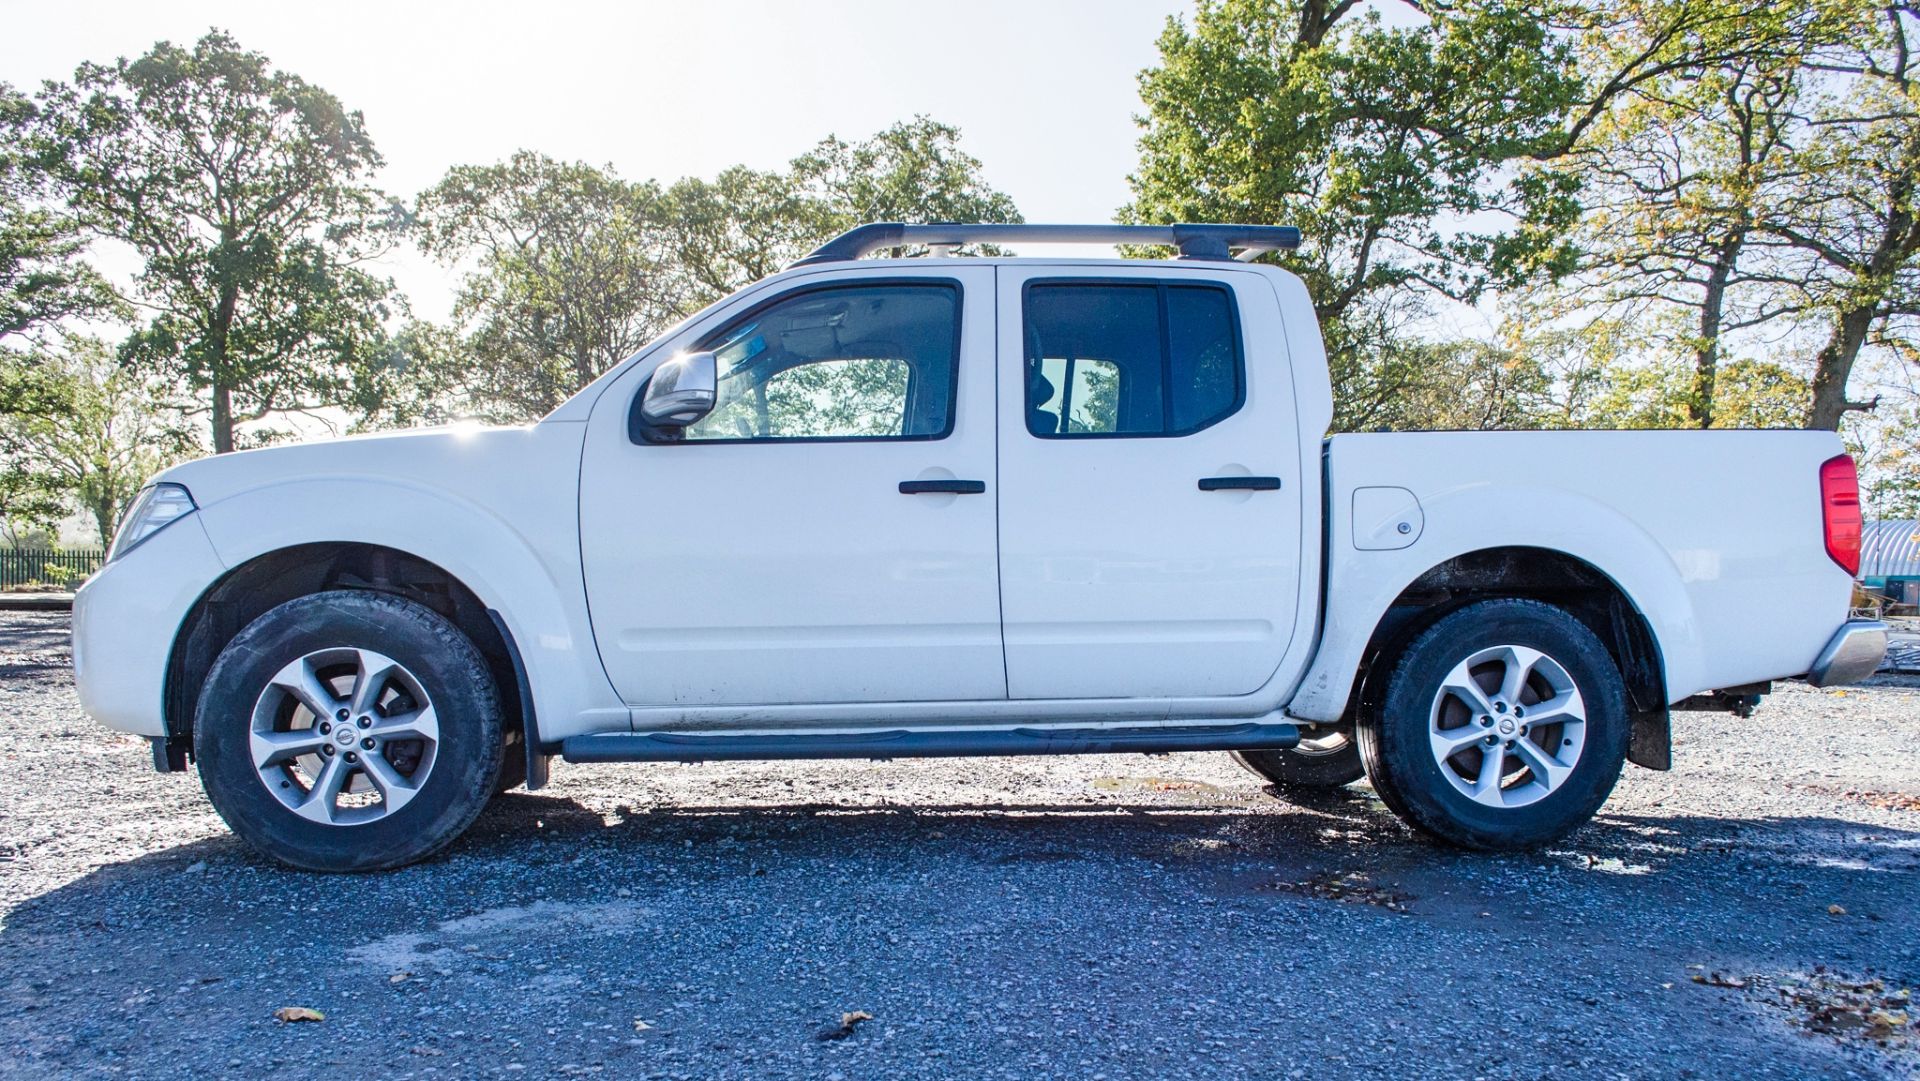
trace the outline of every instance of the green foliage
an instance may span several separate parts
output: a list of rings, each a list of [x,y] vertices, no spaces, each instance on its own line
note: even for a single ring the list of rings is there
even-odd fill
[[[524,150],[498,165],[457,167],[420,198],[417,210],[422,248],[450,264],[470,260],[478,266],[464,279],[454,317],[469,329],[465,345],[473,366],[494,373],[481,393],[483,412],[528,417],[545,413],[673,322],[677,309],[662,231],[661,195],[654,185],[623,182],[606,169],[559,162]]]
[[[710,180],[686,178],[667,186],[622,180],[609,168],[559,162],[525,151],[498,165],[458,167],[419,200],[420,244],[449,265],[473,265],[457,300],[454,335],[415,325],[402,332],[363,381],[361,397],[371,424],[467,416],[504,421],[526,420],[547,412],[679,318],[774,272],[841,231],[866,220],[1020,220],[1012,202],[980,178],[980,163],[960,149],[957,129],[920,117],[853,144],[830,136],[779,173],[732,167]]]
[[[132,246],[145,262],[135,284],[135,299],[152,317],[122,348],[125,358],[200,394],[216,452],[234,449],[238,424],[292,411],[307,411],[341,403],[351,389],[355,367],[379,351],[392,288],[355,265],[382,247],[400,218],[366,179],[381,162],[358,112],[215,30],[187,50],[163,41],[138,59],[80,66],[70,84],[48,86],[35,127],[38,153],[79,218],[94,231]]]
[[[1422,363],[1399,330],[1420,312],[1423,291],[1468,298],[1525,268],[1560,259],[1547,228],[1569,210],[1565,193],[1544,184],[1515,185],[1513,163],[1551,152],[1561,139],[1560,119],[1578,92],[1566,46],[1552,38],[1537,13],[1516,5],[1437,6],[1422,27],[1388,28],[1376,15],[1342,5],[1330,12],[1297,0],[1202,0],[1189,26],[1172,19],[1159,40],[1161,63],[1141,76],[1141,157],[1124,220],[1281,222],[1301,226],[1310,243],[1282,261],[1302,276],[1316,305],[1343,392],[1358,390],[1361,404],[1342,409],[1343,425],[1379,423],[1396,386]],[[1532,235],[1448,228],[1448,219],[1476,222],[1525,213],[1543,226]]]
[[[193,438],[176,423],[178,412],[168,406],[166,388],[140,371],[118,364],[109,345],[97,338],[68,338],[33,359],[32,371],[38,400],[56,405],[30,414],[18,414],[0,421],[0,445],[7,463],[0,487],[20,493],[22,504],[5,508],[11,520],[45,525],[64,515],[68,499],[93,519],[102,546],[109,544],[125,508],[150,476],[192,451]]]
[[[49,328],[63,320],[114,313],[120,306],[111,288],[82,258],[87,241],[77,220],[45,201],[45,175],[30,155],[28,134],[39,113],[30,99],[0,82],[0,343]]]

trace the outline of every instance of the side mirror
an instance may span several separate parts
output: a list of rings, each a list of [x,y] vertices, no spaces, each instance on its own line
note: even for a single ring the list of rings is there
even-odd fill
[[[666,361],[653,372],[645,389],[640,406],[640,418],[648,428],[682,428],[697,422],[711,412],[717,401],[717,362],[714,352],[702,351],[682,354]]]

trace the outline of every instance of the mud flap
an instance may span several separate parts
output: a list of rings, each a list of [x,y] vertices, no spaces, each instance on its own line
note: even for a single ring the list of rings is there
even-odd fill
[[[1652,770],[1665,771],[1671,770],[1671,721],[1668,709],[1638,711],[1632,715],[1628,761]]]

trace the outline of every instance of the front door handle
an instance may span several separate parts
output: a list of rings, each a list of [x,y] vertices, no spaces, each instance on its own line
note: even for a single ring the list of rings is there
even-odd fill
[[[930,494],[984,494],[986,490],[985,482],[977,480],[942,479],[901,481],[898,487],[900,493],[909,495]]]
[[[1281,478],[1273,476],[1231,476],[1202,478],[1198,482],[1199,490],[1206,491],[1239,490],[1261,491],[1278,490],[1281,486]]]

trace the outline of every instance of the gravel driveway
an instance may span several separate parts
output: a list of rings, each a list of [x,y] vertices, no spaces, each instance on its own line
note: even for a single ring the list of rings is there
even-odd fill
[[[223,829],[191,774],[153,774],[144,743],[100,730],[80,714],[69,678],[65,614],[0,613],[0,1075],[260,1076],[272,1068],[338,1077],[956,1078],[1698,1077],[1920,1076],[1896,993],[1920,979],[1920,679],[1892,677],[1841,694],[1786,685],[1751,719],[1680,713],[1672,774],[1630,769],[1600,818],[1557,849],[1526,857],[1461,854],[1416,840],[1361,785],[1304,808],[1279,802],[1224,755],[555,768],[550,788],[501,797],[446,857],[398,872],[357,878],[299,874],[262,861]],[[275,1020],[286,1005],[321,1011],[318,1024]]]

